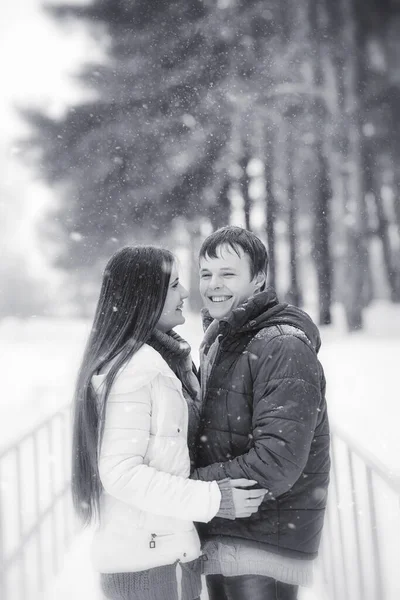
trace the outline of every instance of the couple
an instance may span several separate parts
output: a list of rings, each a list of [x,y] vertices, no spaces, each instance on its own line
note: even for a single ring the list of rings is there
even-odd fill
[[[299,585],[310,585],[323,523],[329,473],[329,437],[323,370],[316,356],[320,343],[318,330],[309,317],[297,307],[279,303],[273,291],[265,288],[268,257],[263,243],[252,233],[239,227],[226,227],[211,233],[200,249],[200,289],[206,309],[203,316],[205,335],[200,351],[200,384],[187,343],[173,329],[184,322],[182,309],[187,293],[180,282],[175,258],[169,251],[149,246],[123,248],[111,258],[105,270],[97,309],[78,379],[75,401],[72,486],[75,508],[85,523],[97,522],[93,545],[93,558],[104,596],[112,600],[198,600],[201,592],[201,572],[206,575],[209,600],[296,600]]]

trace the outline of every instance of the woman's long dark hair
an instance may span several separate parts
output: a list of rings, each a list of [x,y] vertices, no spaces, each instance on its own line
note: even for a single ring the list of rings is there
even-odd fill
[[[77,381],[74,404],[72,473],[72,493],[75,510],[86,526],[99,514],[99,503],[102,490],[98,467],[99,451],[103,430],[105,409],[108,393],[119,370],[150,337],[161,315],[167,294],[174,257],[169,251],[151,246],[124,247],[111,257],[105,269],[99,298],[90,335],[87,343]],[[112,360],[114,361],[106,376],[104,391],[97,395],[92,385],[92,377]]]

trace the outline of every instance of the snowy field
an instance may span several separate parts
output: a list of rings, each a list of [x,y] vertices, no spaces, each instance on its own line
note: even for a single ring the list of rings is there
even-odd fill
[[[400,476],[399,395],[396,375],[400,356],[400,307],[380,302],[366,311],[366,326],[363,332],[350,335],[346,333],[339,307],[335,312],[335,327],[323,329],[320,357],[325,369],[327,381],[327,394],[332,425],[340,428],[357,444],[379,459],[395,476]],[[69,403],[71,399],[76,373],[89,327],[86,322],[32,318],[26,321],[9,319],[0,323],[0,355],[3,377],[3,393],[0,398],[0,450],[59,408]],[[64,574],[46,600],[62,600],[68,596],[95,600],[98,596],[95,583],[91,575],[87,541],[84,537],[66,560]],[[201,336],[201,326],[193,314],[178,331],[192,344],[194,358],[197,363],[197,349]],[[74,586],[77,581],[88,591],[80,594]]]
[[[359,333],[347,335],[339,310],[335,314],[337,326],[323,328],[320,357],[325,369],[327,381],[327,393],[331,422],[338,425],[382,460],[386,465],[395,470],[400,469],[400,437],[397,432],[400,413],[398,383],[395,375],[398,369],[400,356],[400,306],[380,303],[366,311],[366,330]],[[40,318],[32,318],[26,321],[11,319],[0,322],[0,359],[2,367],[3,392],[0,399],[0,448],[13,440],[42,419],[70,401],[77,370],[89,328],[88,324],[82,321],[44,320]],[[192,345],[194,361],[198,361],[197,350],[201,335],[201,325],[194,316],[190,314],[185,325],[177,329]]]

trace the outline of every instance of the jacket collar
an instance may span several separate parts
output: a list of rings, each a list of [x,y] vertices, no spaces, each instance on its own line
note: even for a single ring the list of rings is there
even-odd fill
[[[271,288],[270,288],[251,297],[245,302],[233,310],[231,314],[226,318],[219,321],[213,319],[207,309],[202,309],[201,313],[203,322],[203,327],[204,331],[208,331],[209,327],[213,325],[211,333],[215,334],[216,328],[224,334],[234,331],[238,331],[244,328],[247,330],[252,328],[256,324],[257,318],[267,313],[273,315],[284,309],[288,305],[279,303],[275,291]]]
[[[256,332],[266,327],[277,325],[290,325],[302,331],[308,338],[317,352],[321,344],[318,329],[307,313],[296,307],[285,303],[279,303],[275,292],[272,288],[268,289],[253,296],[235,309],[227,318],[220,321],[213,320],[208,311],[203,309],[202,313],[203,321],[203,326],[206,331],[203,346],[210,345],[219,333],[225,338],[232,334],[241,333]]]

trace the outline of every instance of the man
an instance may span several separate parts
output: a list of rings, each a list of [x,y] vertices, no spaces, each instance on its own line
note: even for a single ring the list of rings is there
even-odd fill
[[[198,436],[196,469],[192,477],[206,480],[243,477],[257,481],[260,488],[267,488],[267,493],[259,511],[249,518],[232,521],[216,518],[201,527],[205,555],[204,568],[210,600],[296,600],[299,585],[311,585],[312,563],[317,554],[323,524],[329,475],[329,429],[325,398],[325,382],[322,368],[317,358],[320,340],[317,328],[306,313],[295,307],[279,303],[273,290],[265,290],[268,257],[264,245],[254,234],[239,227],[225,227],[211,234],[204,242],[200,251],[200,289],[206,309],[204,323],[207,328],[201,349],[202,417]]]

